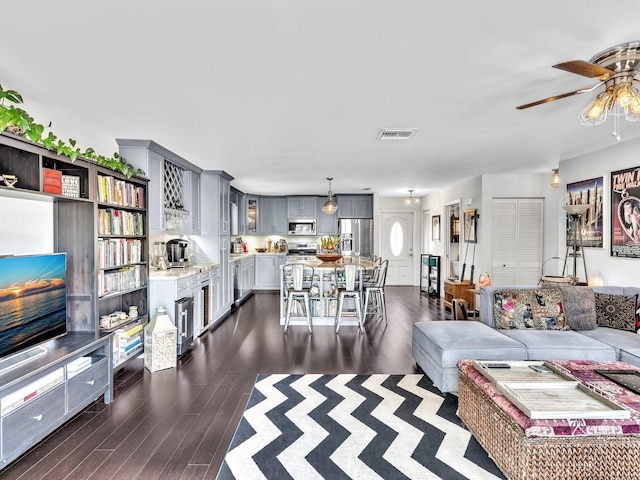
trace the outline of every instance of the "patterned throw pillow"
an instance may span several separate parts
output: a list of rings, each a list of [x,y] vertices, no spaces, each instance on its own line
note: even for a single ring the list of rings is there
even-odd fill
[[[525,329],[558,330],[569,330],[565,317],[561,290],[557,288],[538,288],[536,289],[527,289],[499,290],[494,292],[494,322],[497,329]]]
[[[597,325],[607,327],[634,332],[637,332],[636,319],[637,299],[638,295],[628,295],[630,296],[595,293],[596,311]]]

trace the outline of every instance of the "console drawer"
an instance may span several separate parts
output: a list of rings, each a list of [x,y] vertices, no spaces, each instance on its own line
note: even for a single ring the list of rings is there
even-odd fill
[[[50,425],[65,415],[65,387],[63,383],[48,392],[19,408],[2,418],[2,457],[6,456],[25,444],[30,444],[35,436],[47,430]]]
[[[67,396],[68,408],[69,412],[78,406],[87,404],[87,400],[99,394],[108,384],[108,362],[107,358],[103,358],[93,365],[68,379],[67,387],[68,389]]]

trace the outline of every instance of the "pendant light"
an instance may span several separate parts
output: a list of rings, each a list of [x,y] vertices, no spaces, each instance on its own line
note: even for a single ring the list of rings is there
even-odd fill
[[[555,188],[557,188],[559,185],[559,180],[560,182],[559,175],[559,170],[558,168],[554,168],[553,170],[552,168],[551,186]]]
[[[338,207],[336,202],[335,202],[331,188],[331,182],[333,179],[333,177],[326,177],[329,182],[329,189],[326,202],[323,204],[322,209],[323,213],[330,215],[335,213]]]

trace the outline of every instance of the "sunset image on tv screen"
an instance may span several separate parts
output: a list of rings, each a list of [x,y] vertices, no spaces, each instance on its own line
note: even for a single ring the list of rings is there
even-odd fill
[[[66,256],[62,254],[47,255],[21,256],[0,258],[0,354],[6,354],[66,332]]]

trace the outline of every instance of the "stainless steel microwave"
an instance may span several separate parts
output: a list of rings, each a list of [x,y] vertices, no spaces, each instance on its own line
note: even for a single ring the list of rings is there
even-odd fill
[[[313,219],[288,219],[288,234],[291,235],[307,235],[307,236],[316,234],[316,221]]]

